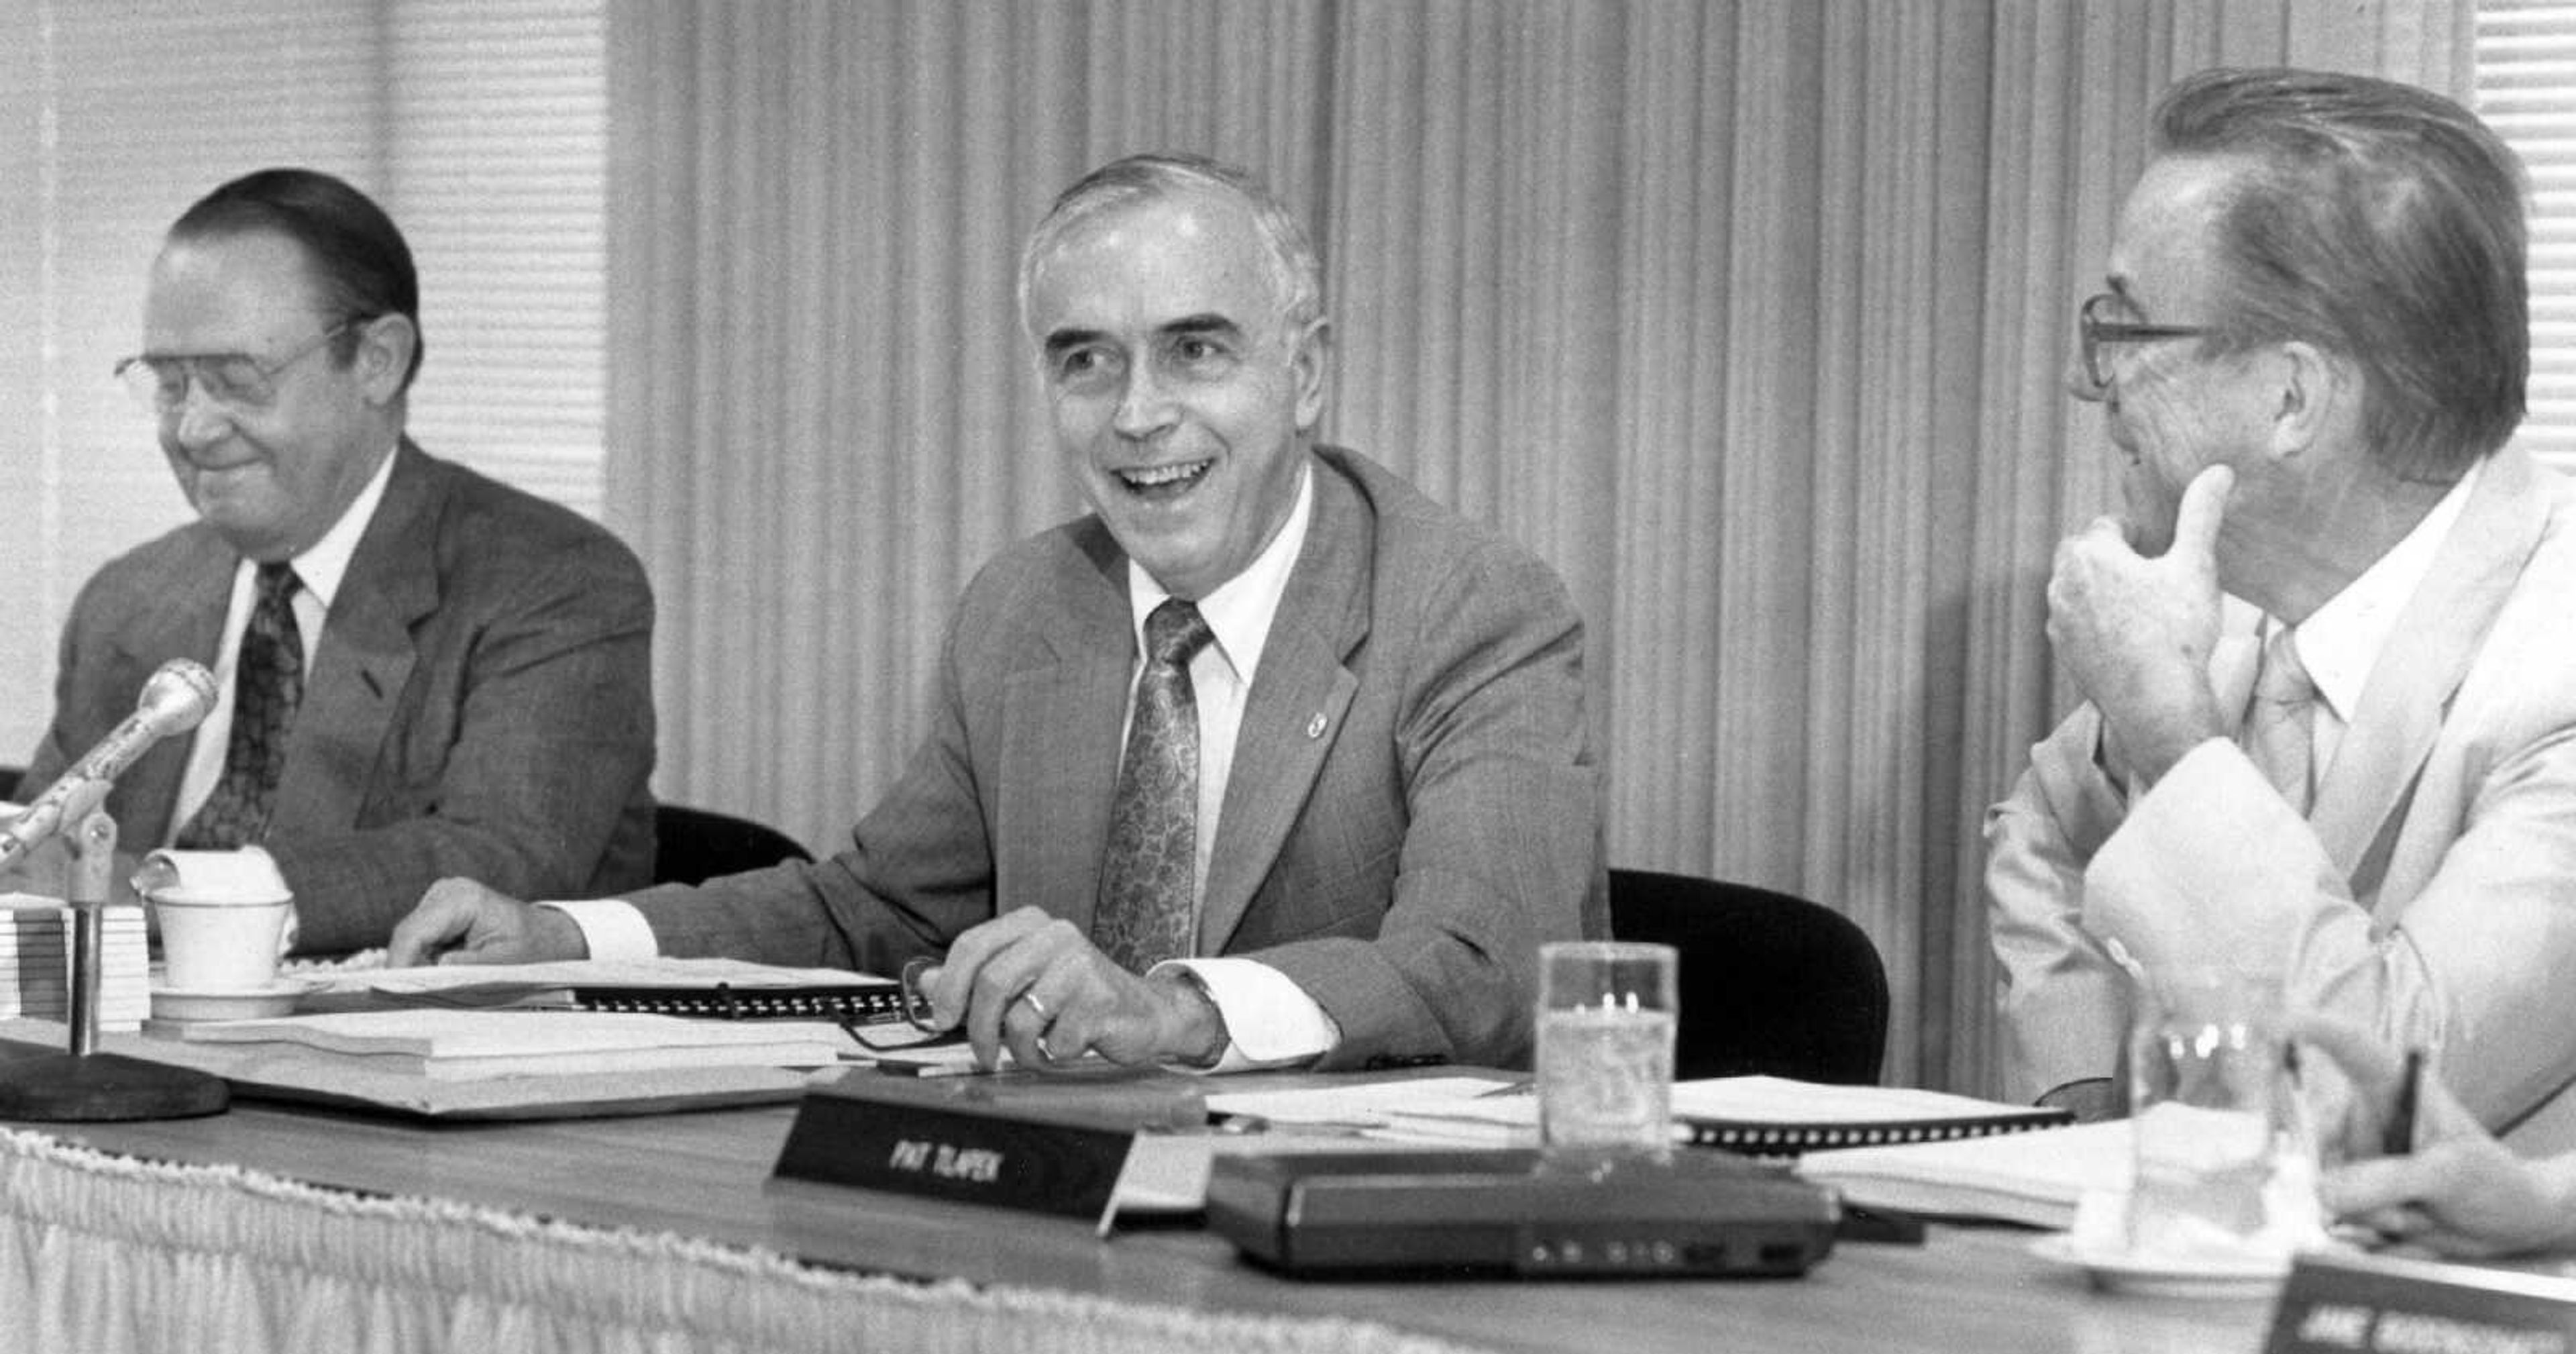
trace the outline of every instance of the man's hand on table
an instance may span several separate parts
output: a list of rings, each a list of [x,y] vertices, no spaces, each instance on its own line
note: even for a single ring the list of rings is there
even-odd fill
[[[1207,997],[1185,978],[1140,977],[1114,963],[1078,929],[1035,908],[1022,908],[970,929],[953,941],[943,962],[925,974],[920,984],[940,1029],[965,1028],[979,1063],[989,1069],[1005,1046],[1021,1065],[1042,1070],[1066,1066],[1089,1052],[1116,1064],[1209,1063],[1227,1047],[1223,1020]]]
[[[516,900],[468,879],[445,878],[430,886],[414,909],[393,930],[386,959],[389,968],[428,964],[499,964],[561,961],[588,958],[588,945],[576,923],[562,912]]]

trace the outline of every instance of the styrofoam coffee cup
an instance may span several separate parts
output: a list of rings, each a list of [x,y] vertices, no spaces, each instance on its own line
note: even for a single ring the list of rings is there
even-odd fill
[[[146,893],[158,923],[166,966],[166,986],[183,991],[255,990],[275,983],[292,905],[292,893],[192,890],[185,887],[168,887]]]

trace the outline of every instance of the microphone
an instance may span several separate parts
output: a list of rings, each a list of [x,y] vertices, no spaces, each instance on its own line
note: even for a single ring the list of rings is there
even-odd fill
[[[165,736],[195,728],[211,710],[218,691],[213,677],[203,665],[187,659],[173,659],[156,670],[141,692],[136,710],[38,796],[13,822],[0,826],[0,867],[5,867],[65,826],[66,808],[85,794],[93,805],[104,789],[150,746]]]

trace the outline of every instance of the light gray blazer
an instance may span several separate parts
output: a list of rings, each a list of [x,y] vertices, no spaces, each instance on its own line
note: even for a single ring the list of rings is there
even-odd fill
[[[1202,905],[1199,952],[1251,956],[1284,971],[1336,1021],[1342,1038],[1327,1068],[1426,1058],[1525,1066],[1540,941],[1607,933],[1601,790],[1584,699],[1582,627],[1559,580],[1530,552],[1438,505],[1365,458],[1330,448],[1316,450],[1314,514],[1250,690]],[[1087,928],[1099,882],[1134,652],[1125,559],[1098,519],[1086,517],[1019,544],[983,569],[961,599],[946,646],[929,735],[899,780],[834,858],[634,896],[667,953],[736,955],[888,973],[1001,911],[1030,905]]]
[[[2097,767],[2098,713],[2089,704],[2034,749],[2031,769],[1989,817],[1987,878],[2013,1094],[2028,1095],[2111,1071],[2127,1010],[2127,986],[2101,942],[2116,937],[2150,972],[2246,960],[2284,975],[2290,1002],[2349,1016],[2393,1044],[2422,1043],[2468,1106],[2525,1152],[2576,1147],[2576,711],[2576,486],[2512,450],[2493,456],[2381,657],[2303,821],[2232,743],[2206,743],[2133,803]],[[2242,614],[2211,660],[2214,686],[2239,704],[2251,685],[2257,647]]]

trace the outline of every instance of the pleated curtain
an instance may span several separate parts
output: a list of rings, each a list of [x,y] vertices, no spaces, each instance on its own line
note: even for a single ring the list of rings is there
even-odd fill
[[[928,683],[949,606],[975,566],[1009,541],[1081,510],[1048,436],[1012,298],[1017,245],[1056,190],[1096,163],[1136,149],[1191,149],[1247,165],[1303,210],[1323,253],[1337,348],[1324,431],[1529,544],[1563,572],[1589,622],[1596,717],[1606,737],[1612,863],[1722,875],[1818,898],[1861,921],[1886,955],[1896,999],[1888,1078],[1978,1092],[1994,1089],[1979,821],[2074,695],[2043,639],[2045,569],[2056,538],[2114,502],[2100,418],[2062,393],[2076,301],[2096,288],[2114,211],[2145,158],[2145,111],[2172,77],[2207,65],[2303,64],[2376,72],[2467,97],[2469,0],[1593,0],[1589,2],[808,0],[718,5],[652,0],[611,8],[609,521],[643,553],[660,597],[661,794],[766,818],[826,851],[898,773],[924,727]]]

